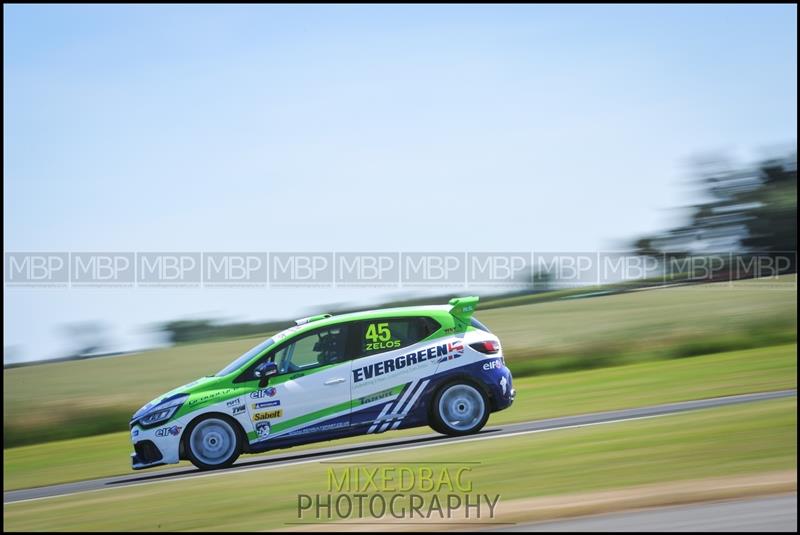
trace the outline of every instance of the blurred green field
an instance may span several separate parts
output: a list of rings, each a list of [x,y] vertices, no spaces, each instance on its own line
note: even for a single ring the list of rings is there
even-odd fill
[[[685,357],[752,347],[762,347],[796,341],[796,289],[793,276],[779,280],[757,280],[676,287],[584,299],[574,299],[483,310],[477,314],[501,339],[509,364],[516,377],[607,366],[659,359]],[[131,355],[37,365],[4,370],[4,447],[126,430],[129,416],[144,403],[167,390],[206,374],[215,373],[231,360],[260,341],[260,337],[179,346]]]
[[[797,373],[796,344],[788,345],[710,355],[688,359],[649,362],[603,369],[545,375],[514,380],[519,395],[514,405],[507,410],[491,415],[489,425],[703,398],[797,387]],[[46,485],[70,481],[130,473],[129,458],[131,447],[128,431],[8,449],[4,452],[4,490]],[[292,449],[293,451],[324,445],[339,445],[426,433],[431,431],[426,427],[386,434],[357,437]],[[291,450],[277,450],[281,453]]]
[[[473,493],[500,494],[502,502],[525,497],[561,495],[605,489],[617,489],[643,484],[796,469],[796,399],[770,401],[634,421],[417,449],[409,451],[376,453],[349,458],[344,466],[366,466],[360,463],[434,467],[440,462],[476,463],[469,474]],[[215,474],[199,479],[173,481],[4,505],[4,530],[202,530],[206,531],[261,530],[291,527],[286,523],[297,521],[297,494],[328,494],[327,471],[331,464],[311,463],[288,467]],[[430,498],[430,494],[416,488],[412,491]]]

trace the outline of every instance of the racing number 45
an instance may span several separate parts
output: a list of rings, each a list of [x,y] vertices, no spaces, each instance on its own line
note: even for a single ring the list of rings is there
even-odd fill
[[[365,337],[369,339],[374,343],[380,341],[384,342],[390,340],[391,336],[391,333],[388,327],[388,323],[379,323],[377,324],[370,324],[367,329]]]
[[[365,350],[368,351],[384,349],[389,349],[399,347],[401,341],[397,340],[391,340],[392,335],[387,322],[368,325],[365,335],[365,338],[371,341],[365,343]]]

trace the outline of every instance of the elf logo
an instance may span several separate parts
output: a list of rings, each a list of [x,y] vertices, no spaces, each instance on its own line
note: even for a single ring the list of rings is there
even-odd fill
[[[501,368],[503,364],[502,365],[502,360],[498,359],[495,359],[491,361],[483,364],[483,370],[488,371]]]

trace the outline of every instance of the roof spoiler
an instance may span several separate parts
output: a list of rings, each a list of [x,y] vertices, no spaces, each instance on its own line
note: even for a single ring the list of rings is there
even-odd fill
[[[448,305],[451,305],[450,314],[459,320],[464,322],[468,322],[475,311],[479,300],[479,296],[469,296],[465,297],[457,297],[450,300]]]

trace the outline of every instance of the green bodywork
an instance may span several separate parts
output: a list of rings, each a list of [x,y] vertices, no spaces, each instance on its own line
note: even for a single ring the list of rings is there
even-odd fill
[[[237,383],[233,382],[241,373],[267,353],[273,351],[278,351],[287,344],[308,332],[323,327],[358,321],[410,317],[428,317],[433,319],[441,326],[422,341],[429,341],[465,332],[473,329],[470,322],[479,298],[475,296],[451,299],[449,306],[427,306],[394,308],[345,314],[337,316],[318,315],[308,319],[307,323],[292,327],[273,336],[276,342],[254,356],[237,369],[224,376],[207,376],[174,389],[152,401],[150,405],[155,405],[165,398],[179,393],[188,394],[188,398],[170,420],[178,419],[199,409],[249,393],[259,388],[259,380]],[[339,363],[316,368],[303,372],[279,375],[269,379],[272,386],[329,368]],[[313,413],[301,416],[297,420],[312,420],[326,415]],[[295,426],[304,422],[290,420],[279,424],[281,428]],[[331,414],[347,408],[335,406],[323,410]],[[402,389],[402,385],[398,385],[396,389]]]

